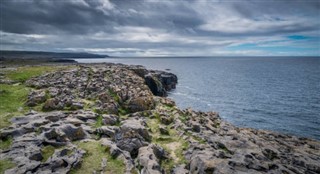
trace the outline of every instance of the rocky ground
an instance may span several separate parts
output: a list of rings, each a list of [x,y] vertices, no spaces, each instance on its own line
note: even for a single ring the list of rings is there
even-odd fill
[[[0,159],[11,159],[16,165],[12,168],[5,171],[5,173],[132,173],[152,174],[157,173],[173,173],[177,174],[192,173],[308,173],[313,174],[320,173],[320,142],[314,140],[285,135],[267,131],[236,127],[222,120],[216,112],[200,112],[189,109],[182,110],[176,107],[174,101],[165,97],[168,91],[175,88],[177,77],[173,74],[160,71],[151,71],[139,66],[130,66],[115,64],[102,64],[98,65],[81,65],[68,70],[54,72],[33,78],[24,83],[32,88],[25,105],[31,108],[41,108],[37,111],[33,110],[21,117],[11,118],[12,126],[0,130],[0,138],[4,141],[11,138],[12,142],[8,148],[1,151]]]

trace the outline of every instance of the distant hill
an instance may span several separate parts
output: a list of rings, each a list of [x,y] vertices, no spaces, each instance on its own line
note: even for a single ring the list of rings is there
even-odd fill
[[[71,52],[73,53],[67,52],[69,53],[63,52],[52,52],[32,51],[14,51],[0,50],[0,58],[4,58],[9,59],[13,58],[32,59],[46,58],[49,59],[53,58],[66,59],[85,58],[103,58],[110,57],[107,55],[101,55],[82,52],[76,53],[78,52]]]

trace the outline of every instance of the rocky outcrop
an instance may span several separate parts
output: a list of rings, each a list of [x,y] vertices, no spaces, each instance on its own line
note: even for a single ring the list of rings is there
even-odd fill
[[[118,114],[119,109],[124,108],[131,112],[135,112],[152,109],[154,106],[151,91],[156,95],[165,96],[167,91],[175,88],[177,81],[177,77],[173,74],[161,71],[149,71],[142,67],[130,68],[128,66],[122,65],[113,66],[112,64],[106,64],[106,66],[93,66],[95,67],[80,66],[78,70],[59,72],[48,74],[30,80],[25,83],[29,86],[38,89],[33,91],[29,96],[27,102],[27,106],[35,106],[39,104],[44,103],[42,108],[44,111],[61,110],[66,108],[71,110],[82,109],[85,104],[82,99],[88,100],[99,99],[92,103],[99,112],[104,113]]]
[[[178,80],[177,76],[171,73],[162,71],[147,71],[141,66],[131,66],[130,69],[134,71],[136,74],[145,79],[145,82],[148,86],[154,95],[159,96],[167,96],[167,91],[169,91],[176,88],[176,83],[177,85]]]
[[[238,128],[219,119],[216,113],[207,113],[195,112],[190,110],[184,112],[191,117],[187,122],[190,126],[194,120],[199,123],[200,131],[192,130],[194,136],[198,137],[204,140],[205,144],[201,145],[197,143],[191,145],[186,154],[188,160],[190,160],[190,173],[236,173],[240,171],[248,173],[315,173],[319,172],[319,151],[319,142],[303,138],[299,138],[286,135],[278,134],[272,132],[252,129],[248,128]],[[187,126],[185,129],[189,130]]]
[[[222,120],[217,112],[203,112],[186,109],[182,110],[176,107],[174,101],[168,98],[155,96],[165,96],[167,91],[175,88],[177,81],[176,76],[170,73],[158,71],[151,71],[139,66],[130,66],[118,64],[103,64],[99,65],[82,65],[70,70],[51,73],[28,80],[26,84],[33,89],[28,96],[26,104],[31,109],[42,108],[37,111],[31,111],[23,116],[11,118],[12,126],[0,130],[0,140],[12,140],[11,146],[0,151],[0,159],[10,159],[17,165],[5,173],[67,173],[73,170],[81,170],[81,164],[85,159],[85,154],[90,152],[82,150],[77,142],[95,141],[112,157],[99,159],[99,171],[108,171],[108,160],[116,159],[123,161],[125,173],[173,173],[177,174],[194,173],[314,173],[320,173],[320,142],[315,140],[280,134],[274,132],[245,128],[236,127]],[[49,155],[44,153],[47,147],[55,148]],[[92,168],[92,172],[97,170]]]

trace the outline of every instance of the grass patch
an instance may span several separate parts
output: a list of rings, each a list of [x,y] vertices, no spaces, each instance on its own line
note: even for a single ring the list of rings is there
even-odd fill
[[[86,151],[86,153],[83,159],[83,161],[80,168],[71,170],[71,173],[76,174],[84,174],[93,173],[93,171],[95,171],[99,172],[101,169],[101,164],[102,158],[106,158],[107,160],[107,165],[105,173],[120,174],[125,173],[125,167],[124,163],[120,160],[112,158],[108,151],[108,149],[100,144],[99,142],[95,141],[91,141],[87,142],[77,142],[78,147]]]
[[[11,146],[13,139],[12,141],[12,137],[9,137],[5,139],[1,139],[0,142],[0,149],[4,150],[9,148]]]
[[[165,110],[169,111],[173,111],[174,110],[174,106],[168,105],[166,104],[164,104],[162,105]]]
[[[93,112],[97,113],[98,114],[102,114],[104,113],[100,110],[102,109],[97,108],[93,108]]]
[[[130,113],[129,110],[123,107],[120,107],[118,110],[119,114],[122,116],[126,115]]]
[[[118,109],[118,113],[120,116],[124,116],[130,113],[130,111],[126,108],[123,106],[120,105],[123,104],[118,94],[111,89],[110,90],[109,88],[108,93],[120,106]]]
[[[24,105],[25,102],[27,98],[27,96],[29,92],[29,88],[28,88],[23,85],[14,85],[0,84],[0,128],[3,128],[9,125],[10,125],[9,119],[20,114],[21,114],[27,110],[27,109]]]
[[[160,135],[159,128],[160,122],[158,118],[153,118],[155,119],[149,119],[147,120],[147,124],[150,130],[153,135],[158,136]]]
[[[94,105],[94,101],[89,100],[85,99],[80,100],[84,103],[84,108],[82,109],[87,110],[92,109],[92,108]]]
[[[103,125],[102,121],[103,119],[102,115],[98,115],[97,120],[96,118],[96,123],[94,124],[94,128],[98,128],[102,126]]]
[[[192,137],[201,144],[206,144],[206,141],[203,139],[199,137],[195,136]]]
[[[182,114],[181,115],[180,113],[179,118],[183,123],[185,123],[189,120],[189,116]]]
[[[170,173],[171,169],[173,169],[175,165],[175,163],[173,159],[169,158],[170,159],[165,159],[160,162],[160,164],[162,168],[165,172],[166,173]]]
[[[161,135],[159,129],[160,122],[158,114],[155,114],[155,118],[147,120],[147,124],[151,132],[152,136],[152,143],[157,144],[164,148],[167,153],[168,151],[169,157],[170,158],[161,161],[161,164],[162,168],[167,172],[165,173],[170,173],[171,169],[176,165],[184,163],[188,163],[187,162],[184,156],[183,151],[187,149],[189,145],[189,143],[181,138],[179,136],[177,131],[173,129],[168,130],[170,135]]]
[[[21,82],[24,82],[29,79],[33,77],[37,76],[50,72],[58,70],[62,70],[68,68],[65,66],[26,66],[24,67],[20,67],[16,69],[18,70],[13,71],[9,71],[6,75],[9,79],[14,80]]]
[[[6,170],[10,169],[16,166],[12,161],[7,159],[2,159],[4,160],[0,160],[0,174],[4,174]]]
[[[49,90],[45,90],[45,96],[46,100],[51,98],[51,96]]]
[[[34,110],[39,112],[43,112],[43,107],[45,103],[46,102],[39,104],[31,108]]]
[[[181,139],[180,141],[181,145],[180,143],[181,146],[175,151],[177,152],[175,152],[178,158],[178,163],[185,163],[186,165],[187,161],[184,156],[183,151],[188,149],[189,145],[190,144],[186,141]]]
[[[114,100],[118,103],[120,103],[120,98],[116,92],[115,92],[111,89],[108,90],[109,95],[113,97]]]
[[[43,157],[42,162],[48,161],[46,160],[51,157],[54,153],[55,152],[55,148],[53,146],[49,145],[47,146],[46,146],[41,149],[41,153]]]
[[[170,173],[171,169],[176,165],[181,164],[187,164],[187,161],[184,156],[183,152],[189,147],[189,143],[186,141],[182,139],[180,139],[172,138],[171,140],[169,139],[164,140],[166,141],[160,140],[155,141],[156,144],[158,144],[165,149],[166,153],[167,151],[169,155],[169,158],[161,161],[161,166],[165,171],[166,173]]]

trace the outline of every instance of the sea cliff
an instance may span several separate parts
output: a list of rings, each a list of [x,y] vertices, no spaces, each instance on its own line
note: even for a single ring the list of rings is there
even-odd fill
[[[320,173],[320,141],[277,133],[268,131],[237,127],[221,119],[217,112],[203,112],[190,109],[179,109],[173,100],[166,98],[167,92],[175,88],[178,81],[177,76],[169,72],[148,70],[141,66],[134,66],[104,63],[106,64],[84,64],[70,66],[19,81],[9,78],[10,70],[2,72],[1,83],[12,86],[23,85],[28,89],[28,95],[22,99],[24,109],[23,114],[10,118],[10,125],[0,129],[1,147],[0,166],[5,166],[0,170],[6,173],[146,173],[173,173],[177,174],[192,173]],[[0,95],[4,95],[11,90],[1,89]],[[3,99],[1,102],[10,102]]]

